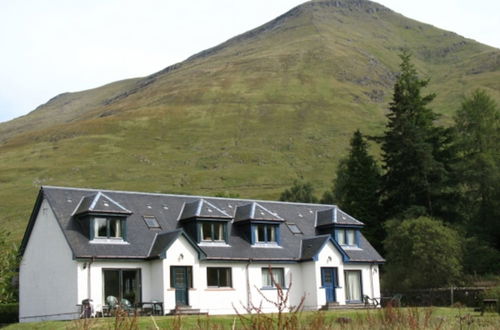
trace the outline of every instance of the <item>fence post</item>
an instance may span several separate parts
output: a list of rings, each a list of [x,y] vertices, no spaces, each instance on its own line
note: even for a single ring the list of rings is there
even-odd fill
[[[451,302],[450,306],[453,306],[454,302],[454,289],[452,284],[450,287],[450,298]]]

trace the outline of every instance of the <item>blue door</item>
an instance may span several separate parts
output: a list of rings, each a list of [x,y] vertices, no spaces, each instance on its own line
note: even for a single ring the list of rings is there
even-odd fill
[[[337,268],[335,267],[322,267],[321,270],[322,287],[326,288],[325,289],[326,295],[326,301],[327,303],[331,302],[335,302],[336,300],[335,288],[337,287]]]
[[[175,294],[176,306],[188,306],[188,293],[189,287],[188,282],[188,267],[182,266],[172,266],[171,272],[173,288],[175,288]]]

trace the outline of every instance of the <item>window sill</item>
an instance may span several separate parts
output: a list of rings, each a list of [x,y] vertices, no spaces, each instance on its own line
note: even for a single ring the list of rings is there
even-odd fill
[[[99,238],[94,238],[94,239],[89,241],[90,244],[112,244],[125,245],[129,245],[130,243],[121,239],[117,239]]]
[[[255,243],[250,247],[261,248],[283,248],[280,246],[276,243]]]
[[[208,287],[210,288],[206,288],[205,291],[235,291],[235,289],[230,287]]]
[[[197,244],[200,246],[205,246],[210,247],[208,246],[219,247],[230,247],[232,246],[223,241],[201,241],[201,242]]]

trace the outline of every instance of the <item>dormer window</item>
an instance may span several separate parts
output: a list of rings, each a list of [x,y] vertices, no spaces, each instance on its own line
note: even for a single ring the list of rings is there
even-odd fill
[[[73,214],[76,220],[80,222],[84,234],[88,236],[89,240],[93,243],[118,243],[126,241],[126,218],[133,213],[119,203],[103,193],[99,192],[95,194],[83,197],[80,201]]]
[[[225,236],[225,229],[226,223],[220,222],[214,222],[200,221],[199,225],[200,235],[201,241],[206,242],[222,242],[226,241]]]
[[[341,228],[343,229],[336,229],[336,237],[337,241],[340,245],[351,246],[358,246],[356,230],[354,229],[345,229]]]
[[[254,238],[253,242],[254,244],[263,243],[278,243],[278,238],[277,240],[279,230],[278,229],[278,225],[272,224],[254,224],[253,226],[252,224]]]
[[[190,237],[198,243],[205,243],[210,244],[214,243],[223,244],[227,243],[228,224],[232,217],[224,211],[208,201],[203,199],[199,199],[192,202],[185,203],[182,211],[180,215],[179,220],[183,228]]]
[[[122,220],[115,218],[105,218],[95,217],[94,220],[94,238],[118,238],[123,239],[123,234],[121,222]]]

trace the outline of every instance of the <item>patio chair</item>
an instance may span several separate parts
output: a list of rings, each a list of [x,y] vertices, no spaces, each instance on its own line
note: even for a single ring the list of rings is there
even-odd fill
[[[370,298],[369,296],[365,295],[363,297],[364,304],[366,309],[371,307],[376,308],[379,306],[379,302],[377,298]]]
[[[120,302],[120,306],[123,311],[127,312],[127,314],[133,313],[134,312],[134,308],[129,300],[125,298],[122,298]]]
[[[103,311],[106,310],[107,310],[107,315],[110,316],[115,312],[118,306],[118,299],[115,297],[110,295],[106,298],[106,302],[107,306],[104,306]]]

